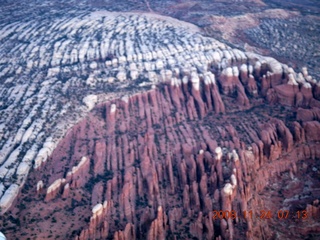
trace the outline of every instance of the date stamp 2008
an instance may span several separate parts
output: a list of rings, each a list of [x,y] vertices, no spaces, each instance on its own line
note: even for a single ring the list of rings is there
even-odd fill
[[[264,220],[275,218],[280,220],[291,219],[298,219],[305,220],[309,218],[309,213],[305,210],[291,212],[288,210],[280,210],[276,211],[266,210],[261,210],[260,212],[256,211],[248,210],[250,211],[244,211],[240,214],[233,210],[231,211],[214,210],[212,218],[215,220],[228,219],[244,218],[245,219],[266,219]]]

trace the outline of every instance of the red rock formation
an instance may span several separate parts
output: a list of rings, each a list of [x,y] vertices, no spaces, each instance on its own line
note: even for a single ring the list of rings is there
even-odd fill
[[[47,202],[51,200],[57,196],[61,191],[65,183],[65,179],[58,179],[55,181],[48,187],[45,199],[46,203]]]
[[[135,229],[133,225],[129,223],[128,223],[123,231],[117,231],[114,236],[114,239],[117,240],[127,240],[136,239]]]
[[[251,76],[249,72],[240,71],[240,78],[235,74],[216,84],[213,75],[199,77],[200,88],[195,87],[196,82],[177,84],[163,84],[152,90],[99,105],[89,114],[88,118],[77,124],[60,144],[41,171],[31,173],[30,183],[35,185],[39,180],[43,180],[47,187],[57,179],[62,179],[56,187],[51,187],[45,199],[40,190],[37,196],[27,193],[17,200],[27,205],[34,218],[38,213],[43,219],[54,214],[61,219],[68,218],[65,223],[58,221],[56,225],[64,239],[104,239],[108,238],[121,239],[249,239],[272,238],[272,228],[281,226],[274,221],[259,221],[254,218],[245,218],[240,214],[251,211],[255,214],[266,208],[276,211],[283,207],[292,208],[291,201],[297,201],[291,193],[300,194],[302,183],[286,184],[287,189],[281,191],[283,196],[276,198],[273,203],[260,193],[280,194],[271,190],[274,186],[269,182],[276,178],[286,183],[286,175],[290,179],[298,179],[302,168],[313,172],[309,180],[315,184],[309,186],[311,195],[304,193],[304,208],[318,216],[318,203],[312,203],[320,197],[316,189],[319,184],[316,180],[320,155],[319,143],[320,139],[319,110],[305,105],[311,104],[313,98],[308,91],[301,93],[302,101],[300,107],[296,107],[296,93],[290,92],[295,86],[285,84],[286,79],[282,79],[274,73],[266,73],[266,69],[257,67],[255,76]],[[213,219],[213,210],[235,211],[238,216],[234,219]],[[287,233],[292,230],[296,236],[300,236],[293,226],[300,225],[291,221],[283,222],[282,232]],[[37,226],[28,219],[21,219],[20,233]],[[38,208],[44,206],[48,209],[57,209],[56,212],[43,211],[39,213]],[[27,203],[24,199],[37,200],[37,206]],[[50,233],[37,231],[42,238],[47,238]],[[256,77],[261,83],[261,87],[251,83]],[[224,95],[219,92],[219,83],[224,89],[228,96]],[[277,103],[273,106],[266,104],[267,100]],[[316,230],[319,224],[310,219]],[[286,107],[278,106],[278,99],[283,103]],[[68,154],[64,153],[66,149],[73,149]],[[245,96],[245,90],[251,94]],[[239,110],[249,109],[245,113]],[[314,164],[316,171],[311,170]],[[46,169],[54,169],[51,173]],[[239,84],[244,84],[241,89]]]
[[[150,229],[148,233],[147,239],[154,240],[164,240],[166,237],[166,231],[167,219],[166,215],[163,211],[162,207],[160,205],[158,208],[157,217],[151,224]]]
[[[275,91],[277,95],[277,99],[280,104],[284,105],[293,106],[295,103],[295,97],[299,90],[299,87],[296,85],[282,84],[274,87]]]

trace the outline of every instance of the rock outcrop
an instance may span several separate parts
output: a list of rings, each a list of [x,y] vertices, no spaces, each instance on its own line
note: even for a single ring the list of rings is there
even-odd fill
[[[301,238],[301,234],[318,233],[319,223],[316,218],[307,219],[312,225],[301,232],[294,227],[300,224],[291,219],[281,225],[274,218],[269,221],[260,221],[257,217],[263,209],[275,212],[283,208],[298,211],[293,205],[297,202],[313,216],[318,217],[319,182],[320,136],[318,83],[308,75],[305,69],[300,75],[274,59],[233,49],[213,39],[203,37],[194,26],[182,26],[176,35],[185,40],[181,33],[188,33],[186,42],[175,42],[176,36],[156,51],[147,51],[149,44],[135,52],[121,44],[117,47],[110,45],[116,54],[111,58],[101,51],[105,58],[101,62],[87,40],[77,56],[80,66],[96,71],[82,84],[93,88],[89,95],[83,96],[84,89],[75,87],[77,96],[69,102],[79,102],[86,104],[86,116],[70,125],[57,138],[41,136],[44,143],[39,152],[34,154],[35,164],[25,188],[18,197],[19,185],[7,188],[15,171],[15,163],[21,149],[13,150],[10,143],[0,155],[0,161],[6,160],[0,168],[0,178],[6,180],[1,186],[1,206],[7,211],[14,198],[18,196],[13,212],[19,208],[20,224],[16,233],[11,234],[21,239],[28,229],[35,229],[38,238],[46,239],[54,235],[64,239],[148,239],[152,240],[173,239],[269,239],[274,237],[273,227],[295,238]],[[116,26],[110,33],[121,33],[125,26],[118,26],[118,17],[127,21],[137,20],[138,29],[132,28],[140,33],[134,41],[147,43],[139,38],[149,31],[144,22],[166,27],[167,23],[148,15],[140,18],[133,14],[112,16],[101,13],[84,17],[82,24],[88,24],[87,20],[107,26],[106,19]],[[119,88],[109,85],[115,91],[127,87],[121,94],[97,95],[100,85],[94,81],[100,75],[99,68],[109,70],[113,76],[105,76],[108,83],[117,82]],[[58,74],[54,68],[60,64],[61,51],[56,49],[48,74],[52,77]],[[304,188],[300,177],[312,171]],[[281,191],[271,182],[275,179],[284,186]],[[76,63],[76,59],[63,57],[63,61]],[[28,165],[23,164],[19,171],[25,174]],[[100,48],[93,44],[99,50],[108,48],[104,41]],[[51,229],[43,219],[51,219]],[[273,203],[267,193],[275,195]],[[65,95],[71,94],[65,86]],[[152,41],[151,46],[159,46]],[[41,190],[45,185],[46,193]]]
[[[184,89],[184,85],[163,84],[152,90],[96,106],[87,119],[75,126],[60,146],[64,148],[74,147],[70,163],[60,161],[67,155],[58,148],[44,168],[50,169],[59,162],[57,169],[69,168],[65,176],[55,172],[50,179],[58,179],[51,184],[44,199],[51,206],[65,198],[64,206],[68,206],[72,202],[78,202],[79,214],[88,218],[88,202],[93,206],[89,224],[81,228],[79,233],[72,236],[78,239],[103,239],[111,236],[116,239],[164,239],[168,237],[208,239],[214,238],[231,239],[257,238],[257,236],[272,237],[272,232],[267,222],[259,222],[254,218],[244,217],[243,212],[258,214],[260,210],[266,209],[267,200],[257,194],[265,191],[270,180],[287,172],[293,179],[299,176],[298,166],[304,161],[320,158],[319,143],[320,124],[311,117],[303,121],[300,114],[295,114],[289,109],[267,105],[259,110],[248,112],[248,116],[234,110],[240,107],[227,100],[220,91],[216,96],[224,102],[225,113],[215,112],[214,92],[207,92],[208,85],[198,89],[200,95],[195,95],[193,88]],[[318,216],[317,189],[310,197],[315,202],[306,206],[306,210],[313,216]],[[235,218],[214,219],[214,210],[235,213]],[[247,107],[259,109],[261,99],[252,96]],[[286,114],[286,118],[269,117],[268,114]],[[276,211],[282,209],[280,204],[269,210]],[[300,185],[289,185],[290,189],[298,189]],[[288,198],[286,207],[293,207]],[[295,110],[300,113],[304,108],[300,107]],[[260,226],[268,230],[262,232]],[[45,179],[38,176],[34,179]],[[73,218],[74,223],[80,221]],[[79,154],[87,156],[80,158]],[[288,221],[288,225],[295,224]]]

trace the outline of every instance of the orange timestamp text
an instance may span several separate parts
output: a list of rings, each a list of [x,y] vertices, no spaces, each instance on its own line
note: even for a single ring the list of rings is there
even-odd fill
[[[275,218],[280,220],[291,219],[300,219],[305,220],[309,218],[309,213],[305,210],[291,212],[288,210],[280,210],[276,211],[266,210],[262,210],[259,212],[250,210],[246,211],[241,212],[243,213],[238,214],[237,211],[233,210],[229,211],[219,210],[214,210],[212,216],[213,220],[232,219],[240,218],[249,219],[254,219],[252,218],[261,219],[268,219]]]

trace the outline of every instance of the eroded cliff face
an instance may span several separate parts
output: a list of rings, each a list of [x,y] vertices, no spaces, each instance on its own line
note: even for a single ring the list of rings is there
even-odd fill
[[[319,213],[320,159],[319,86],[316,82],[301,80],[309,76],[295,75],[289,71],[269,71],[270,67],[256,64],[254,72],[245,65],[239,68],[228,68],[214,78],[211,74],[197,77],[186,74],[193,81],[172,81],[160,84],[145,92],[124,97],[98,105],[87,117],[72,128],[54,151],[46,164],[32,171],[25,188],[16,201],[15,207],[7,213],[19,219],[20,225],[15,225],[16,231],[6,235],[21,238],[28,235],[35,239],[46,239],[50,237],[61,239],[160,239],[296,239],[320,235]],[[236,211],[236,219],[214,219],[214,210]],[[290,210],[289,219],[279,220],[276,213],[280,210]],[[292,213],[304,210],[308,211],[308,217],[304,219],[293,217]],[[260,219],[262,210],[272,212],[272,219]],[[243,217],[243,211],[252,211],[252,217]],[[5,229],[13,225],[8,220]]]

